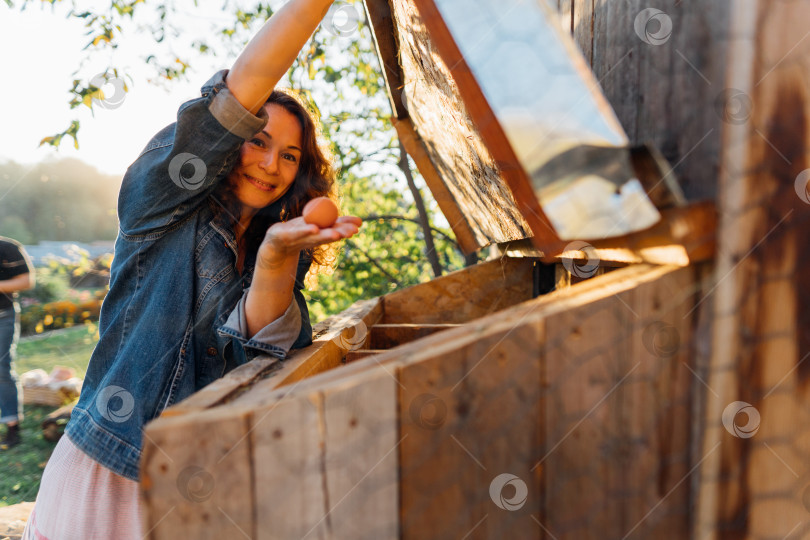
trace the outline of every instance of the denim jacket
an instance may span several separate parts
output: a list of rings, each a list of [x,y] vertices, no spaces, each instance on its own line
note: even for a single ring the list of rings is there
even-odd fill
[[[91,356],[79,401],[73,411],[65,433],[84,453],[114,472],[132,480],[138,480],[143,427],[165,409],[260,354],[283,359],[290,348],[310,345],[312,336],[307,307],[301,288],[311,261],[302,255],[297,270],[294,299],[284,314],[248,339],[244,305],[255,262],[255,254],[247,254],[242,275],[236,269],[237,248],[233,231],[219,213],[213,191],[238,161],[240,146],[264,127],[268,118],[263,108],[255,117],[232,96],[224,81],[228,70],[221,70],[202,87],[202,96],[180,105],[176,122],[163,129],[151,140],[125,174],[119,196],[118,209],[120,227],[111,272],[110,290],[100,310],[100,339]],[[269,209],[280,212],[282,200]]]

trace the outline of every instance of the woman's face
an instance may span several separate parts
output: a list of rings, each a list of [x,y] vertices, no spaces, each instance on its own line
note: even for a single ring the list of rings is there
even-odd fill
[[[302,154],[302,129],[296,117],[281,106],[274,104],[265,105],[269,120],[263,130],[242,145],[240,151],[240,162],[232,169],[229,178],[233,191],[243,206],[258,210],[270,204],[281,197],[291,186],[297,174]]]

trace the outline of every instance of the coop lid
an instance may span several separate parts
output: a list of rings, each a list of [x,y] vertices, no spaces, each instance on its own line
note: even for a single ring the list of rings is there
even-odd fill
[[[549,253],[569,240],[617,237],[652,227],[662,218],[657,208],[685,202],[662,157],[650,148],[630,149],[622,128],[572,38],[560,27],[545,0],[365,0],[401,140],[415,161],[464,251],[472,252],[493,243],[502,243],[531,238],[534,246]]]

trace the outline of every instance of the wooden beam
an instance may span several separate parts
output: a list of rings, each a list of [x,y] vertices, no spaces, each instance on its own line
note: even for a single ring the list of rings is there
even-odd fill
[[[390,293],[382,298],[385,314],[383,322],[423,324],[430,323],[461,323],[477,318],[530,299],[532,295],[532,259],[504,259],[479,264],[460,270],[425,283]]]
[[[619,237],[600,240],[583,240],[589,247],[585,252],[581,249],[565,250],[571,243],[559,243],[545,253],[533,247],[528,241],[514,242],[505,245],[501,250],[508,256],[532,256],[540,258],[545,262],[557,262],[563,260],[584,260],[589,259],[608,266],[642,263],[683,266],[712,259],[715,253],[716,245],[717,210],[714,202],[706,201],[687,205],[683,207],[664,209],[660,210],[662,217],[661,221],[649,229]]]
[[[360,350],[350,351],[347,353],[345,361],[348,363],[353,362],[362,358],[382,353],[385,350],[376,350],[362,349]]]
[[[402,91],[404,79],[398,57],[399,46],[397,42],[395,29],[389,0],[364,0],[368,20],[372,31],[372,35],[380,62],[394,116],[399,119],[408,119],[408,111],[402,98]]]
[[[274,375],[270,384],[274,387],[293,383],[321,372],[332,369],[342,364],[347,351],[356,348],[364,348],[364,341],[367,336],[367,328],[373,326],[383,317],[383,307],[379,298],[357,302],[339,314],[330,317],[323,323],[324,330],[315,335],[313,346],[297,351],[284,362],[282,368]]]
[[[710,357],[704,377],[711,392],[706,393],[701,470],[696,538],[768,538],[807,537],[808,493],[810,430],[806,412],[810,409],[810,315],[810,285],[807,240],[810,235],[807,197],[806,172],[810,167],[810,95],[808,89],[810,43],[805,22],[810,16],[810,4],[803,2],[754,2],[742,10],[732,10],[728,27],[728,55],[723,61],[727,73],[716,85],[727,90],[717,96],[723,120],[718,190],[718,255],[714,273],[700,301],[708,316],[705,325],[710,340],[703,343]],[[744,408],[734,408],[735,401],[745,403]]]
[[[238,367],[187,398],[162,412],[160,417],[167,417],[180,415],[213,407],[241,389],[248,387],[258,378],[270,372],[281,368],[281,364],[277,359],[268,357],[259,357],[248,363]]]

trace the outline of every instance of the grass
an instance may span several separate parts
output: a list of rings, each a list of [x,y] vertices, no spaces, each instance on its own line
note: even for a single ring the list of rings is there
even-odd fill
[[[22,442],[17,446],[7,450],[0,450],[0,481],[0,507],[35,500],[44,468],[56,444],[48,441],[43,438],[41,430],[41,422],[54,408],[45,406],[26,405],[24,409],[24,417],[21,423],[21,436]],[[5,434],[4,426],[1,434]]]
[[[84,378],[91,352],[98,340],[96,325],[83,325],[67,329],[54,331],[41,335],[21,338],[17,347],[17,357],[15,363],[15,371],[19,375],[33,369],[39,368],[49,372],[57,364],[75,369],[77,377]]]
[[[42,435],[41,421],[56,408],[47,406],[24,405],[24,417],[21,423],[21,445],[0,452],[0,507],[35,500],[44,468],[56,444],[45,440]],[[91,352],[97,341],[96,327],[81,326],[20,339],[17,349],[17,357],[15,361],[15,370],[19,376],[28,370],[39,368],[49,372],[56,364],[74,368],[78,377],[84,378]],[[6,434],[4,425],[0,430],[0,435]]]

